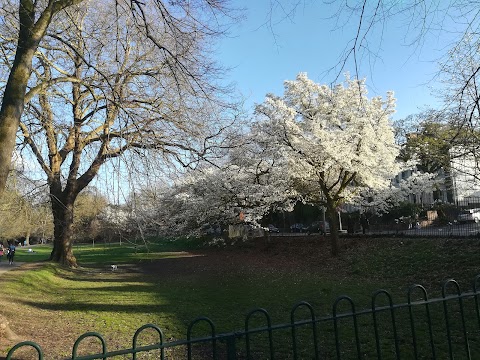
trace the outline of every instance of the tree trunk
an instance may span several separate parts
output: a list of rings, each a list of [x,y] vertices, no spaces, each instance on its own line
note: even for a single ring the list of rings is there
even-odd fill
[[[26,88],[31,71],[31,65],[32,59],[35,49],[28,49],[23,51],[19,49],[15,58],[5,90],[0,111],[0,195],[5,188],[8,176],[11,168],[12,154],[14,149],[17,131],[19,127],[20,119],[23,113]]]
[[[331,252],[332,256],[338,256],[339,254],[339,245],[338,224],[338,220],[336,208],[334,203],[329,201],[327,201],[327,212],[330,222],[330,232]]]
[[[71,267],[77,267],[77,262],[72,250],[73,240],[73,219],[74,199],[63,197],[63,202],[61,197],[56,197],[52,196],[52,210],[54,221],[54,246],[49,259],[56,262]]]
[[[44,36],[54,14],[63,8],[82,1],[78,0],[74,1],[49,1],[47,6],[41,13],[37,13],[37,2],[21,0],[18,5],[19,24],[20,26],[19,30],[15,56],[3,95],[2,104],[0,111],[0,196],[5,188],[11,165],[12,156],[15,144],[17,131],[19,127],[20,121],[23,111],[27,86],[32,70],[32,60],[40,42]]]
[[[35,12],[36,8],[36,4],[30,1],[19,1],[19,23],[20,25],[15,56],[3,95],[2,104],[0,111],[0,195],[5,188],[11,165],[12,155],[16,139],[16,135],[24,108],[25,97],[28,81],[30,77],[32,69],[32,60],[35,52],[51,20],[52,12],[52,6],[48,6],[41,15],[37,17]]]
[[[30,245],[30,241],[31,231],[30,227],[29,227],[26,233],[25,237],[25,241],[23,245],[28,246]]]

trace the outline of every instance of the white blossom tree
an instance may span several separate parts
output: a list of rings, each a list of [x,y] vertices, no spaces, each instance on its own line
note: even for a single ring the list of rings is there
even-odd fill
[[[371,214],[377,214],[381,215],[389,212],[392,208],[397,206],[406,201],[409,195],[414,194],[414,195],[432,191],[435,187],[436,183],[436,174],[432,173],[424,173],[416,170],[416,166],[410,167],[406,166],[402,169],[408,169],[414,171],[411,176],[406,179],[402,179],[398,184],[391,183],[387,188],[377,189],[364,189],[351,200],[352,204]]]
[[[394,132],[389,120],[390,116],[394,111],[394,102],[393,93],[389,92],[385,100],[380,97],[368,98],[365,81],[346,78],[345,83],[334,87],[318,84],[309,79],[305,73],[300,73],[294,81],[285,81],[285,91],[282,97],[269,94],[263,103],[256,107],[257,125],[263,142],[267,143],[285,159],[285,176],[291,178],[299,192],[308,203],[321,203],[326,207],[331,223],[331,250],[333,255],[339,254],[337,208],[361,190],[367,188],[375,189],[387,188],[399,169],[396,159],[400,150],[394,140]]]
[[[254,141],[255,133],[241,137],[242,144],[232,145],[223,163],[202,168],[191,172],[176,182],[174,186],[162,189],[160,197],[156,197],[157,207],[155,214],[159,227],[164,229],[170,234],[200,234],[204,224],[216,224],[224,226],[231,224],[239,223],[239,217],[240,211],[244,216],[243,222],[259,226],[259,222],[268,212],[281,209],[292,210],[297,198],[297,194],[288,177],[284,176],[285,168],[281,157],[264,144]]]

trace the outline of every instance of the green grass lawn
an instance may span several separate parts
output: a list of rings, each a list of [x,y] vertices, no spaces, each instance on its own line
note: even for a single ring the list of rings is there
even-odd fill
[[[267,310],[274,324],[289,323],[291,306],[301,300],[310,302],[319,317],[331,314],[334,300],[345,293],[354,301],[357,310],[371,307],[371,294],[381,287],[391,293],[395,303],[405,303],[408,286],[416,282],[424,284],[431,296],[440,296],[441,282],[451,276],[460,281],[462,291],[471,288],[470,281],[479,272],[477,259],[480,246],[476,240],[381,240],[350,243],[339,258],[330,259],[324,244],[291,244],[279,246],[202,251],[195,242],[154,241],[147,244],[76,246],[74,250],[80,265],[79,269],[68,269],[46,262],[29,270],[8,272],[3,279],[0,302],[15,331],[40,344],[49,358],[69,357],[74,340],[84,332],[96,331],[104,335],[110,349],[130,347],[133,334],[143,324],[154,323],[162,329],[168,340],[184,339],[191,320],[201,315],[206,316],[215,323],[217,334],[245,328],[245,315],[252,309],[261,307]],[[365,360],[375,356],[374,330],[371,324],[371,315],[358,316],[359,335]],[[431,306],[432,322],[443,330],[436,332],[434,340],[442,358],[448,358],[442,303]],[[345,358],[355,357],[353,322],[350,318],[339,321],[339,341]],[[399,309],[396,313],[401,338],[401,353],[405,359],[413,358],[411,344],[405,340],[411,338],[408,309]],[[382,322],[379,326],[383,359],[394,358],[390,313],[378,314]],[[328,358],[335,358],[334,328],[332,321],[319,324],[321,352]],[[283,330],[274,333],[275,358],[284,359],[291,358],[291,332]],[[17,261],[34,262],[47,260],[51,248],[35,245],[33,253],[24,248],[17,249]],[[304,326],[298,333],[301,358],[310,358],[312,349],[311,332]],[[428,332],[424,321],[418,324],[420,358],[429,358]],[[474,335],[479,333],[473,301],[466,300],[468,331]],[[252,346],[259,358],[268,358],[265,336],[252,337]],[[252,318],[251,327],[265,326],[265,316],[257,314]],[[452,318],[458,319],[459,309],[456,303],[448,303]],[[479,338],[472,335],[470,348],[480,353]],[[339,313],[352,311],[347,301],[342,301],[337,309]],[[180,251],[196,249],[195,254],[204,256],[196,259],[187,257]],[[197,326],[194,331],[195,336],[209,334],[206,326]],[[454,337],[461,337],[456,319],[452,326]],[[304,308],[296,314],[296,319],[309,318]],[[455,354],[463,351],[460,340],[454,347]],[[111,272],[109,264],[118,264],[119,272]],[[168,264],[156,273],[154,264]],[[425,312],[418,308],[416,316],[422,318]],[[241,259],[251,257],[252,263],[243,263]],[[378,304],[386,305],[385,297],[381,297]],[[244,337],[238,344],[239,350],[244,344]],[[144,341],[154,341],[148,335]],[[14,310],[7,304],[15,304]],[[51,341],[60,337],[62,341]]]
[[[74,253],[80,264],[85,264],[89,265],[93,264],[100,265],[117,263],[140,262],[153,259],[157,259],[161,253],[191,250],[201,247],[203,243],[201,240],[184,238],[176,240],[152,239],[146,242],[140,241],[133,242],[129,241],[123,241],[123,243],[110,243],[98,242],[95,244],[75,244],[73,248]],[[52,249],[52,245],[32,245],[34,246],[16,247],[15,260],[18,262],[39,262],[48,260]],[[2,260],[7,260],[5,255]]]

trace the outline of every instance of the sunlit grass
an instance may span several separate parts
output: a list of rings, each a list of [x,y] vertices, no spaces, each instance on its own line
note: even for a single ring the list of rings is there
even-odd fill
[[[21,246],[16,247],[15,256],[14,260],[18,262],[39,262],[48,260],[51,252],[52,251],[52,247],[48,245],[34,245],[36,246],[19,247]],[[1,261],[7,261],[6,255],[4,255]]]
[[[95,264],[99,265],[114,264],[135,263],[169,257],[177,257],[182,255],[177,252],[199,248],[204,242],[200,239],[178,239],[174,240],[150,238],[145,241],[127,241],[112,243],[105,242],[87,243],[78,243],[73,246],[73,252],[76,257],[79,264]],[[52,244],[20,247],[19,245],[16,249],[15,258],[16,262],[39,262],[48,260],[52,250]],[[1,260],[5,261],[7,256],[3,256]]]

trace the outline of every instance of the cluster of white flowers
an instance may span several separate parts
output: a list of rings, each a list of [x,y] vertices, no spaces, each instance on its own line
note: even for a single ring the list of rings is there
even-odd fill
[[[428,185],[429,179],[421,175],[413,176],[398,187],[391,187],[391,179],[402,169],[397,160],[399,148],[395,143],[390,117],[394,111],[395,101],[391,92],[387,93],[386,100],[380,97],[368,98],[365,81],[346,78],[345,83],[332,88],[314,83],[302,72],[294,81],[286,81],[284,97],[267,95],[265,101],[256,107],[256,120],[245,137],[242,145],[233,147],[221,166],[211,166],[188,174],[160,196],[155,217],[169,219],[165,223],[169,232],[202,234],[202,229],[225,229],[226,225],[241,222],[256,224],[268,213],[277,210],[291,210],[297,201],[316,203],[329,203],[331,210],[346,202],[383,209],[398,203],[405,194]],[[217,236],[211,241],[212,245],[222,244]]]
[[[406,197],[411,194],[421,194],[434,188],[436,181],[436,174],[432,173],[428,173],[414,172],[411,176],[406,179],[402,179],[399,183],[395,185],[391,184],[390,187],[377,190],[371,189],[366,189],[351,200],[351,203],[371,213],[381,214],[388,212],[391,208],[396,206],[405,201]]]
[[[308,199],[314,194],[332,198],[336,204],[347,201],[363,189],[387,189],[391,179],[400,170],[396,159],[400,150],[394,140],[394,133],[389,118],[394,111],[395,103],[392,92],[388,92],[385,100],[379,97],[368,99],[364,80],[352,80],[347,77],[344,85],[338,85],[332,88],[317,84],[309,79],[305,73],[300,73],[295,81],[285,81],[285,93],[283,97],[268,95],[264,103],[256,108],[259,119],[257,127],[263,136],[277,152],[283,155],[286,165],[284,173],[296,183],[302,184],[304,194]]]

